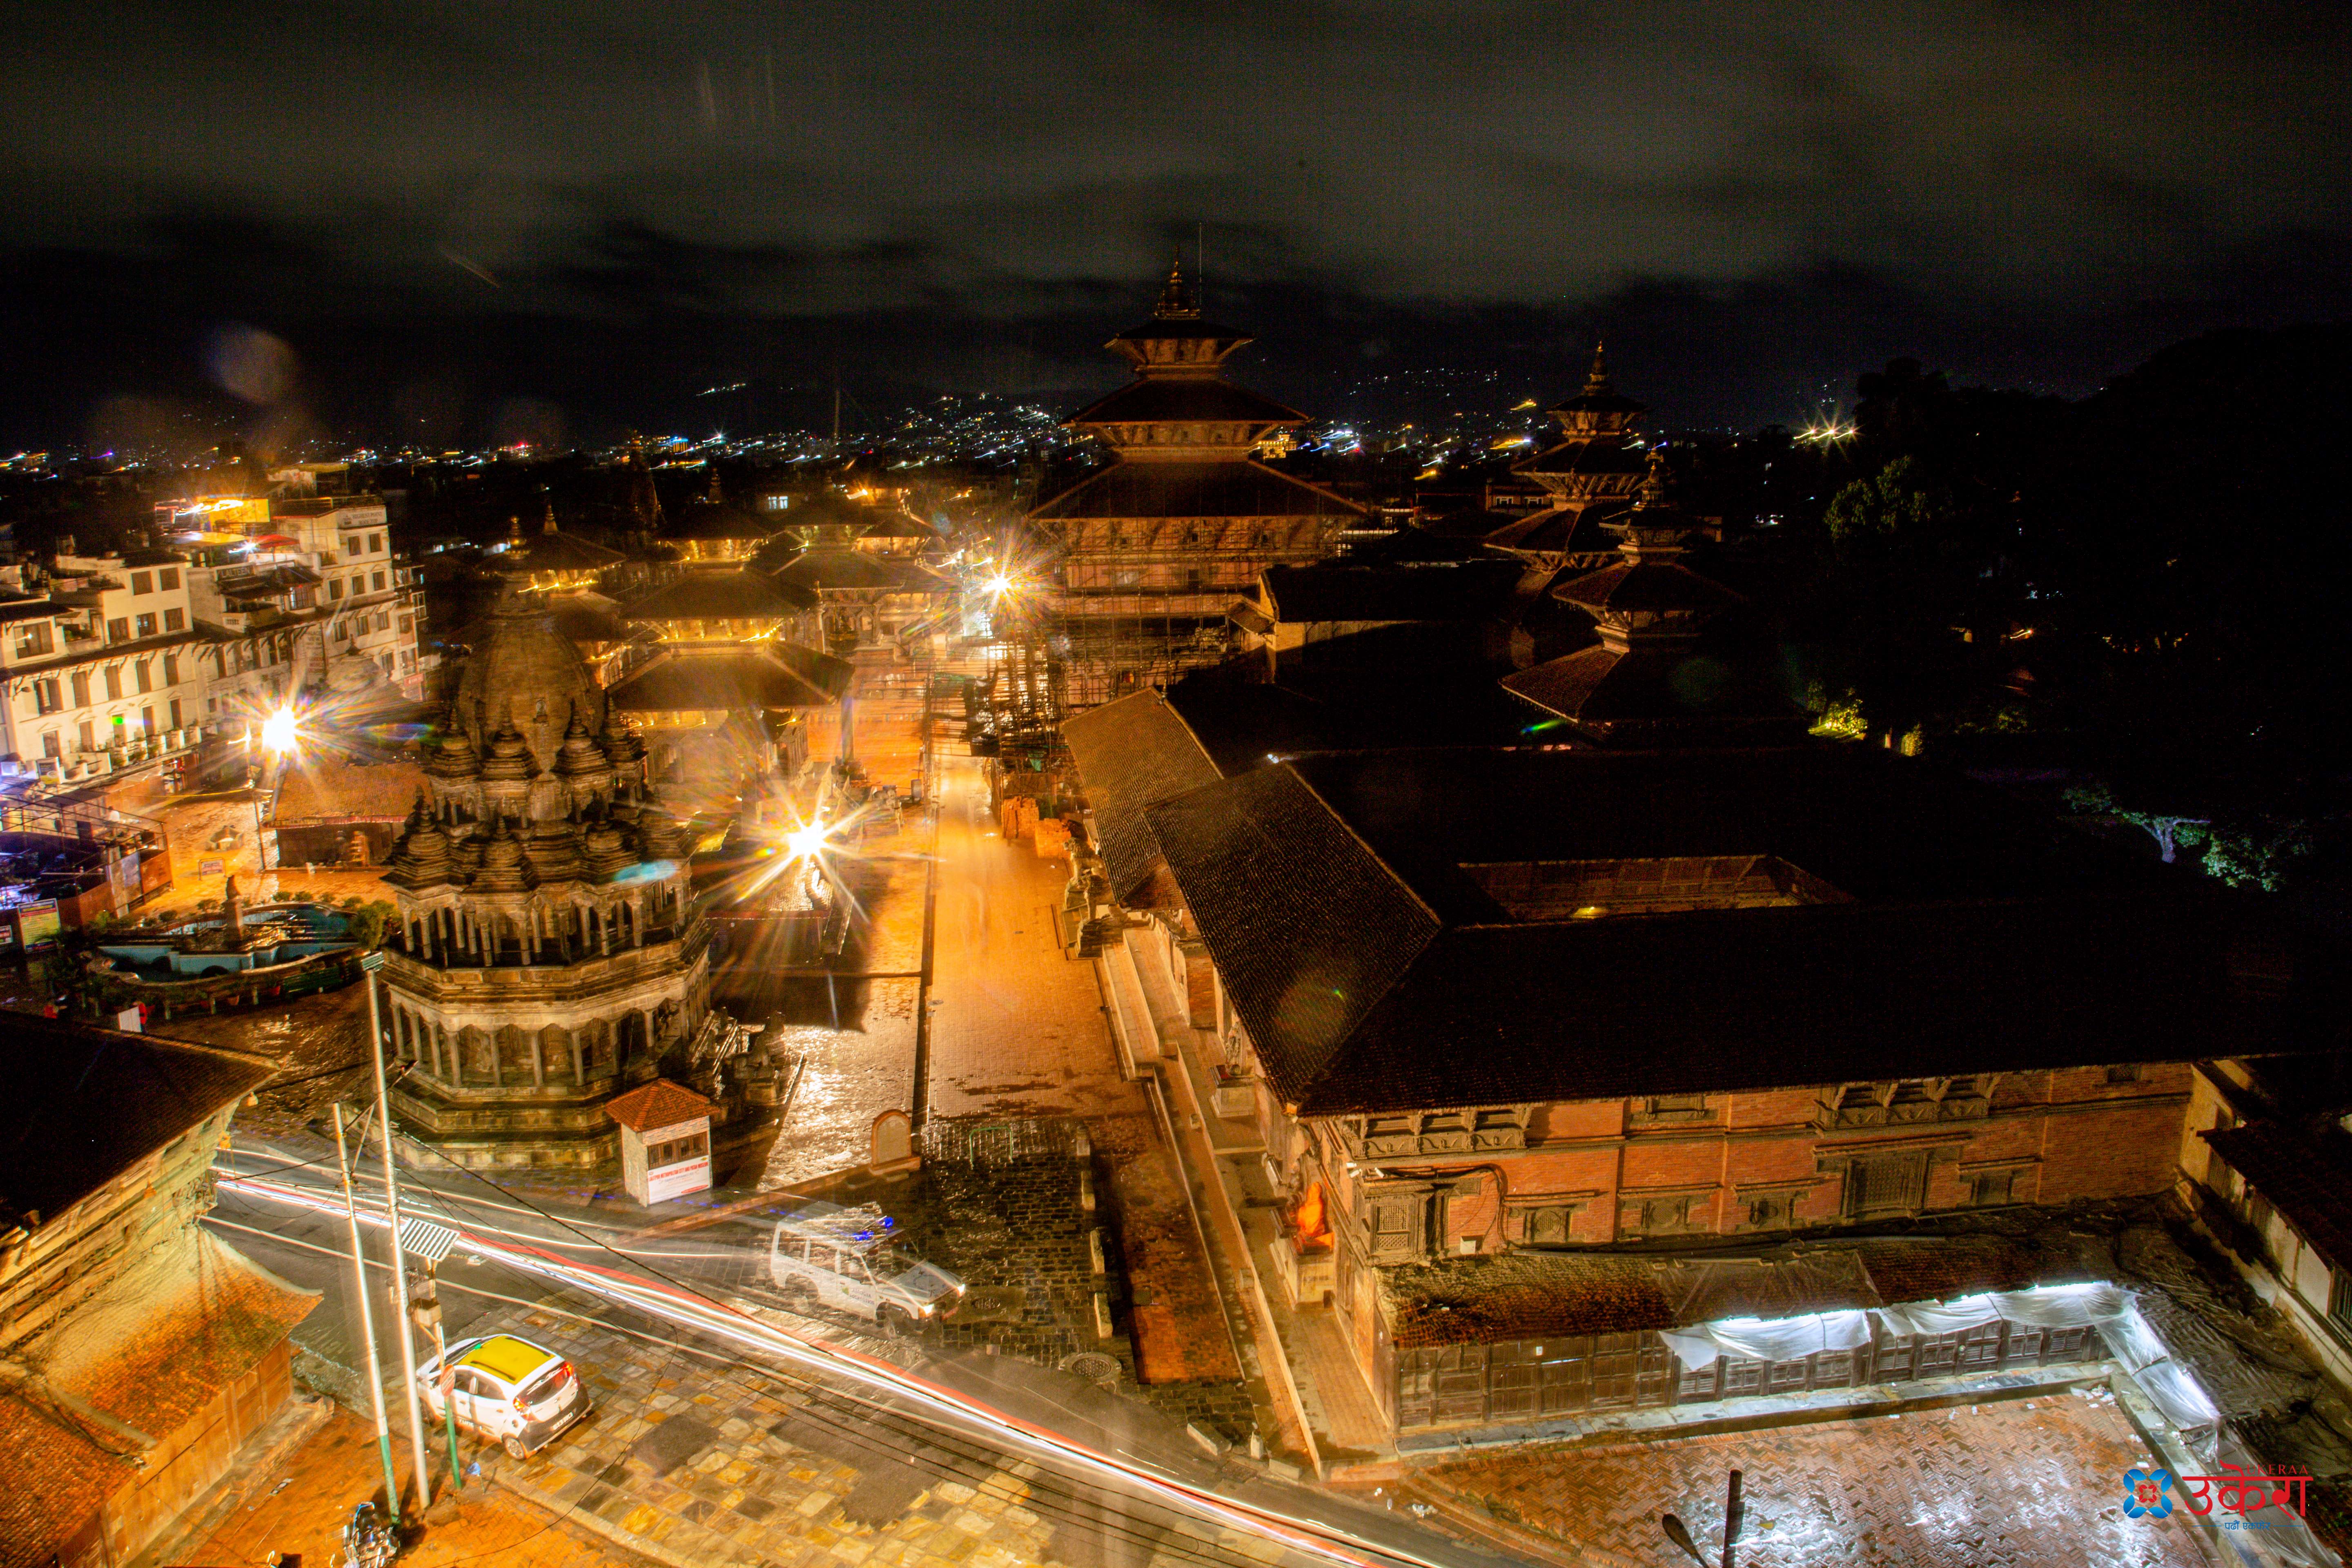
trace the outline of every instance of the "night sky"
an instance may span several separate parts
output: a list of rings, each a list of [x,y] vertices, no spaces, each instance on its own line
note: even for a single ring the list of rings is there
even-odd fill
[[[133,445],[236,427],[263,439],[602,440],[628,425],[688,431],[821,420],[836,365],[859,410],[935,389],[1069,399],[1117,379],[1100,340],[1140,314],[1176,246],[1204,245],[1211,313],[1257,331],[1244,377],[1317,413],[1350,414],[1366,376],[1430,369],[1497,371],[1497,393],[1569,391],[1592,333],[1608,332],[1623,378],[1671,426],[1796,421],[1848,395],[1855,372],[1910,353],[1967,379],[2080,394],[2161,345],[2210,326],[2352,316],[2352,172],[2344,83],[2352,24],[2336,5],[1985,0],[1941,5],[1491,3],[786,4],[49,4],[14,16],[0,95],[0,443]]]

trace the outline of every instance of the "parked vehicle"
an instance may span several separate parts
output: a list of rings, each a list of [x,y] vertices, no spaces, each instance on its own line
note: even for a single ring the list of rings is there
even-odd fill
[[[342,1532],[341,1568],[385,1568],[398,1556],[399,1545],[388,1521],[379,1517],[372,1501],[358,1502]]]
[[[914,1256],[897,1239],[895,1222],[872,1204],[847,1210],[833,1204],[814,1203],[780,1220],[772,1237],[768,1264],[772,1281],[785,1295],[871,1320],[895,1332],[910,1332],[953,1305],[965,1292],[964,1283],[952,1272]]]
[[[436,1421],[453,1405],[456,1423],[484,1441],[499,1441],[517,1459],[530,1456],[587,1415],[592,1406],[576,1367],[556,1352],[515,1335],[496,1334],[449,1346],[446,1360],[437,1354],[418,1370],[417,1380]]]

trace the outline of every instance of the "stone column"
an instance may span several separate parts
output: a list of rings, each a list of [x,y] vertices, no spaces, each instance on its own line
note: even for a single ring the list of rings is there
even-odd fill
[[[533,1088],[544,1088],[545,1079],[543,1030],[534,1030],[531,1035],[531,1063]]]

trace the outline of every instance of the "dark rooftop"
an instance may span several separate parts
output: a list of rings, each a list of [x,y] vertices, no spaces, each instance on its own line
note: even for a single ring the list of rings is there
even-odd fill
[[[854,671],[850,665],[824,654],[790,645],[763,645],[719,649],[667,650],[610,688],[611,705],[624,711],[767,710],[826,707],[837,703]]]
[[[1523,570],[1515,561],[1490,559],[1455,563],[1373,565],[1341,563],[1268,566],[1261,577],[1271,601],[1273,618],[1279,622],[1472,622],[1499,611],[1517,583]]]
[[[1087,518],[1219,518],[1353,517],[1362,510],[1329,491],[1250,460],[1180,462],[1151,460],[1121,460],[1093,471],[1034,508],[1030,515],[1040,520]]]
[[[778,582],[767,574],[738,568],[690,569],[674,581],[621,609],[623,619],[638,622],[663,622],[690,620],[763,620],[785,617],[815,603],[814,595],[803,587]]]
[[[22,1215],[37,1209],[46,1220],[58,1215],[217,1111],[251,1092],[275,1074],[278,1065],[265,1058],[67,1021],[11,1013],[6,1050],[0,1054],[0,1207]]]
[[[2309,1136],[2280,1122],[2265,1121],[2201,1134],[2213,1150],[2338,1270],[2352,1269],[2352,1135],[2333,1125]]]
[[[1331,753],[1260,769],[1167,800],[1146,817],[1279,1096],[1308,1115],[1655,1093],[1722,1091],[2302,1048],[2341,1033],[2318,1004],[2324,966],[2302,964],[2293,1010],[2250,997],[2232,969],[2239,903],[2046,821],[1998,794],[1917,762],[1850,747],[1706,752],[1483,750]],[[1682,861],[1769,854],[1847,896],[1843,902],[1515,921],[1463,867],[1625,860]]]

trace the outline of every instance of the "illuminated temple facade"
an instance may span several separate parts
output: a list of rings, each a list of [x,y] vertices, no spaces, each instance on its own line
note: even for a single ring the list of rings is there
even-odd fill
[[[1046,613],[1066,706],[1082,708],[1222,660],[1232,650],[1227,612],[1269,565],[1307,563],[1332,553],[1340,531],[1362,512],[1342,498],[1255,459],[1259,444],[1307,416],[1227,380],[1223,363],[1250,335],[1205,321],[1180,270],[1172,272],[1149,320],[1113,337],[1107,346],[1133,366],[1133,379],[1066,421],[1109,447],[1111,460],[1041,500],[1029,513],[1030,526],[1054,556]]]
[[[397,1055],[414,1062],[392,1094],[395,1110],[411,1132],[460,1163],[478,1166],[595,1165],[617,1157],[617,1131],[604,1107],[614,1095],[654,1078],[664,1054],[691,1047],[709,1017],[709,929],[693,909],[685,826],[654,804],[643,742],[615,716],[576,648],[537,599],[513,583],[505,589],[425,765],[426,786],[394,849],[383,879],[395,889],[399,919],[386,940],[387,1027]]]

